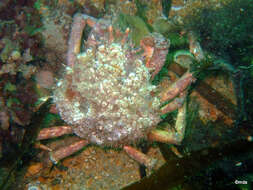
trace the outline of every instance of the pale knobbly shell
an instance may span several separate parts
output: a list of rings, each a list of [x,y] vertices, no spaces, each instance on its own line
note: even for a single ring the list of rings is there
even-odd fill
[[[54,93],[54,101],[62,119],[73,126],[74,133],[81,137],[99,145],[120,147],[126,144],[136,144],[141,138],[146,138],[146,134],[160,121],[159,110],[160,103],[159,99],[150,95],[151,91],[155,91],[157,87],[150,83],[150,74],[142,60],[141,55],[134,58],[126,56],[130,50],[129,46],[114,42],[110,44],[106,42],[102,42],[97,48],[89,49],[77,56],[77,63],[73,66],[72,71],[66,71],[63,79],[59,80],[59,84]]]

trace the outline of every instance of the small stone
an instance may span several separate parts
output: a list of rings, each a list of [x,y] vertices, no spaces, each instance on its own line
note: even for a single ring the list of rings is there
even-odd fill
[[[29,176],[32,176],[38,174],[43,167],[42,163],[34,163],[28,167],[27,174],[25,175]]]

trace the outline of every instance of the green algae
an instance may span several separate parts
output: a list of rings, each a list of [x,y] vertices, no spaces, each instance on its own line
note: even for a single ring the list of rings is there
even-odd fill
[[[4,91],[7,92],[7,91],[11,92],[15,92],[17,89],[16,90],[16,85],[13,84],[9,82],[7,82],[4,87]]]
[[[117,22],[121,29],[124,30],[128,27],[130,28],[131,33],[130,35],[133,42],[136,46],[139,46],[140,41],[143,37],[148,35],[150,32],[146,24],[141,18],[137,16],[133,16],[124,14],[120,14]]]
[[[227,53],[234,57],[234,55],[238,56],[241,58],[245,55],[252,49],[252,45],[253,39],[251,35],[253,31],[253,24],[252,20],[253,10],[253,0],[231,0],[221,4],[220,8],[202,8],[195,11],[193,10],[194,14],[188,16],[185,20],[185,25],[184,27],[188,30],[192,30],[198,32],[203,47],[216,54],[224,56]],[[192,10],[197,9],[193,7]]]
[[[172,6],[172,0],[163,0],[161,1],[162,5],[162,10],[163,14],[167,19]]]

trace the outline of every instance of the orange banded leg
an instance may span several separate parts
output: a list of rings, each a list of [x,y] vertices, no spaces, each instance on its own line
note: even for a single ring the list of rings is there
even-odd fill
[[[75,142],[69,145],[70,146],[63,147],[54,151],[53,151],[49,153],[50,157],[50,160],[55,164],[59,163],[57,162],[64,158],[71,155],[76,152],[80,150],[88,144],[88,141],[86,140],[81,140],[76,142]]]
[[[157,162],[157,160],[153,158],[151,158],[145,154],[138,150],[130,146],[124,146],[123,148],[128,155],[133,159],[139,163],[144,165],[145,166],[150,169],[154,168]]]
[[[73,20],[72,29],[70,34],[70,38],[68,42],[68,43],[67,62],[68,66],[73,66],[76,61],[76,55],[80,53],[81,42],[83,30],[87,24],[91,27],[93,27],[97,21],[96,20],[96,19],[87,15],[77,14],[76,13]]]
[[[47,164],[51,160],[54,164],[58,163],[58,161],[78,151],[88,144],[88,141],[84,140],[79,140],[67,146],[60,148],[56,150],[52,150],[52,149],[44,145],[36,143],[35,147],[38,148],[49,151],[49,158],[47,157],[45,161],[46,161]],[[72,127],[68,126],[57,126],[59,127],[54,127],[42,129],[39,134],[37,138],[37,140],[41,140],[46,139],[57,137],[67,134],[71,134],[72,132]]]
[[[183,76],[176,81],[168,88],[162,92],[160,93],[161,101],[164,102],[172,99],[184,91],[190,84],[196,80],[193,75],[189,72],[186,72]]]
[[[71,134],[73,133],[72,131],[72,127],[70,126],[59,126],[55,127],[45,128],[40,131],[38,135],[37,140],[41,140],[46,139],[57,137],[67,134]]]

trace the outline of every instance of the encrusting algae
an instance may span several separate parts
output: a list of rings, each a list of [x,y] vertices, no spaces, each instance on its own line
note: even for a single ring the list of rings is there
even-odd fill
[[[158,98],[151,96],[151,91],[155,91],[156,87],[150,83],[150,74],[148,69],[143,62],[141,56],[133,56],[133,50],[128,43],[101,41],[97,47],[91,47],[84,52],[77,55],[77,63],[72,67],[67,66],[64,78],[58,82],[58,86],[54,94],[54,101],[61,116],[67,123],[73,126],[74,133],[96,144],[103,145],[108,145],[116,147],[137,142],[140,139],[145,138],[145,134],[149,131],[160,121],[159,112],[159,108],[160,102]]]

